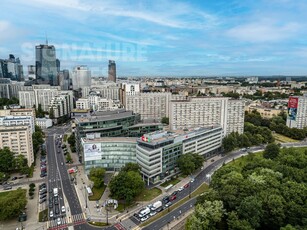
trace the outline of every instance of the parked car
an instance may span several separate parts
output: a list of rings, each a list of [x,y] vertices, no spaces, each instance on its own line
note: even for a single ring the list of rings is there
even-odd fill
[[[42,194],[44,195],[40,195],[40,199],[45,199],[47,196],[47,194]]]
[[[61,219],[59,218],[57,218],[57,225],[61,225]]]
[[[10,185],[4,185],[3,188],[3,190],[8,190],[12,189],[12,186]]]
[[[142,222],[143,222],[147,220],[148,219],[148,215],[145,216],[140,219]]]
[[[168,203],[169,201],[169,196],[165,196],[163,199],[163,201],[164,203]]]
[[[53,215],[53,211],[50,211],[49,216],[51,218],[53,218],[54,214]]]
[[[154,211],[150,213],[150,216],[153,216],[157,214],[157,213],[158,212]]]
[[[66,212],[65,206],[62,206],[61,208],[61,212],[64,213]]]
[[[48,175],[46,173],[42,172],[40,175],[41,178],[46,177]]]
[[[39,189],[46,188],[46,183],[43,183],[39,185]]]
[[[176,195],[174,195],[170,197],[170,201],[172,201],[176,199]]]
[[[193,183],[195,180],[193,177],[190,182]]]
[[[45,191],[39,192],[39,195],[43,195],[47,193],[47,190],[43,190]]]
[[[56,205],[59,204],[59,201],[58,197],[54,197],[54,202]]]
[[[178,191],[175,191],[171,194],[172,196],[177,195]]]
[[[49,201],[49,208],[53,208],[53,203]]]
[[[184,190],[183,186],[182,188],[181,186],[178,190],[178,192],[180,192]]]
[[[46,198],[42,199],[38,202],[41,204],[45,202],[46,200]]]
[[[11,179],[12,180],[17,180],[18,178],[16,176]]]
[[[59,214],[59,208],[57,204],[55,207],[55,214]]]
[[[170,207],[172,204],[172,202],[169,202],[165,204],[165,207]]]
[[[184,188],[188,188],[189,187],[189,183],[185,185],[184,184]]]

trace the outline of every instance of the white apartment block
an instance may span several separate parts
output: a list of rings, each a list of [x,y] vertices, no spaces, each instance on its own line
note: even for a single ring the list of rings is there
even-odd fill
[[[0,126],[9,126],[13,127],[18,126],[29,126],[31,133],[34,133],[35,131],[35,124],[34,117],[30,116],[13,116],[9,115],[11,116],[6,116],[0,117]]]
[[[29,126],[16,126],[14,127],[0,126],[0,148],[8,147],[11,151],[16,153],[17,154],[21,154],[25,156],[25,157],[28,161],[28,166],[32,166],[31,165],[34,161],[34,156],[32,142],[32,135],[31,130]]]
[[[86,98],[79,98],[76,102],[76,109],[82,110],[86,110],[90,109],[89,102],[90,101]]]
[[[52,127],[52,119],[44,118],[36,118],[36,125],[40,127],[42,129],[46,129],[50,127]]]
[[[171,97],[171,93],[137,93],[139,94],[131,95],[126,95],[126,109],[132,111],[141,115],[141,119],[144,120],[152,119],[156,121],[160,121],[162,117],[169,117],[169,104]]]
[[[61,93],[53,98],[50,103],[49,110],[53,109],[55,118],[58,118],[67,115],[69,115],[72,109],[71,100],[71,95],[68,93]]]
[[[187,100],[171,101],[170,106],[170,129],[173,130],[203,126],[221,125],[224,131],[224,135],[234,132],[243,133],[244,127],[244,101],[240,100],[231,100],[230,98],[222,97],[196,97],[194,98],[190,98]]]
[[[286,125],[291,128],[295,128],[302,129],[305,127],[307,127],[307,96],[306,94],[303,96],[290,96],[288,106],[289,108],[290,100],[295,100],[296,102],[294,106],[295,108],[291,108],[293,109],[288,108],[288,112],[287,120]]]
[[[19,103],[22,107],[27,108],[33,108],[33,107],[36,103],[35,96],[35,92],[33,91],[19,91]]]

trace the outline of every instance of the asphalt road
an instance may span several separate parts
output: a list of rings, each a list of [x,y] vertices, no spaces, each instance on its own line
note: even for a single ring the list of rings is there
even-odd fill
[[[63,214],[55,215],[56,218],[61,217],[63,221],[60,226],[53,226],[49,229],[67,229],[67,225],[62,223],[69,222],[73,222],[74,229],[91,230],[98,229],[87,224],[87,223],[83,216],[83,212],[78,197],[76,193],[75,188],[70,179],[68,174],[66,165],[64,155],[61,148],[56,143],[56,139],[61,135],[63,136],[67,128],[59,127],[54,127],[48,130],[46,141],[47,151],[48,189],[48,193],[50,189],[57,188],[59,189],[59,202],[60,200],[59,208],[65,206],[67,212],[71,212],[72,220],[67,220],[67,217]],[[55,214],[55,205],[53,205],[53,210]],[[111,227],[110,230],[115,228]],[[54,196],[50,193],[49,195]],[[60,153],[57,152],[60,151]]]
[[[246,150],[239,150],[235,152],[226,155],[220,159],[214,162],[210,165],[201,171],[195,178],[194,182],[189,184],[193,185],[188,188],[177,194],[177,199],[174,201],[178,202],[181,199],[185,197],[191,192],[198,188],[203,182],[209,184],[212,174],[221,167],[224,163],[226,164],[235,159],[242,156],[246,155],[250,152],[260,151],[264,150],[265,146],[256,146]],[[196,200],[197,199],[193,198],[186,203],[152,223],[144,228],[143,229],[145,230],[160,229],[167,225],[167,224],[175,219],[181,215],[184,215],[188,210],[194,206]],[[296,143],[286,143],[282,144],[282,147],[303,147],[307,146],[307,142],[298,142]],[[136,218],[130,217],[131,219]]]

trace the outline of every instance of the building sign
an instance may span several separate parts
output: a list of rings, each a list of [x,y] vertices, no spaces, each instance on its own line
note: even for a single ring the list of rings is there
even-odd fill
[[[101,147],[101,143],[93,143],[89,144],[84,144],[84,159],[85,161],[94,160],[100,160],[101,158],[102,152]]]
[[[150,138],[145,136],[143,136],[142,135],[141,140],[145,142],[150,142]]]
[[[288,106],[288,117],[289,119],[294,121],[296,120],[297,112],[298,102],[298,98],[296,97],[289,97]]]

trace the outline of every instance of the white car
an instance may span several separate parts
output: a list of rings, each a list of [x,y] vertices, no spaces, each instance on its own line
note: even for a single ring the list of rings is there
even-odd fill
[[[141,220],[143,222],[147,220],[148,218],[147,214],[146,216],[142,217]]]
[[[150,216],[153,216],[157,214],[157,212],[153,211],[155,212],[152,212],[151,211]]]
[[[61,219],[59,218],[57,218],[57,225],[61,225]]]
[[[61,212],[64,213],[66,212],[65,207],[66,206],[62,206],[61,208]]]
[[[189,182],[193,183],[194,182],[194,178]]]
[[[53,216],[53,211],[50,211],[50,214],[49,215],[51,219],[54,215]]]
[[[184,190],[183,186],[182,188],[181,186],[178,190],[178,192],[180,192]]]

